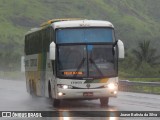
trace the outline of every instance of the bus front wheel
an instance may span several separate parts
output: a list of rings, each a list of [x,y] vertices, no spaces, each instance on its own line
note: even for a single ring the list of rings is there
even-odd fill
[[[59,107],[60,105],[60,100],[58,99],[53,99],[53,106],[55,107]]]
[[[108,106],[109,100],[109,98],[107,97],[105,98],[100,98],[100,102],[101,106]]]

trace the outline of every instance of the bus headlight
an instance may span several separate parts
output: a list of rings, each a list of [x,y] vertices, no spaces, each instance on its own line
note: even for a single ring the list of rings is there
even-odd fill
[[[115,84],[111,83],[109,83],[108,86],[108,88],[112,90],[116,88]]]
[[[117,91],[114,91],[115,96],[117,93]]]
[[[64,89],[68,89],[69,88],[68,85],[63,85],[62,88]]]
[[[68,85],[57,84],[59,85],[56,85],[60,88],[65,89],[72,89],[72,86]]]

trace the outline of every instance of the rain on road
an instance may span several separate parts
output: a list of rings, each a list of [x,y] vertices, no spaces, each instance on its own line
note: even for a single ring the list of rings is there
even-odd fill
[[[118,97],[116,98],[110,98],[109,106],[107,107],[101,107],[99,101],[100,100],[96,100],[86,101],[88,100],[82,101],[62,101],[62,105],[58,108],[54,108],[52,105],[52,101],[47,98],[37,97],[33,97],[29,95],[26,91],[25,81],[19,80],[6,80],[0,79],[0,111],[67,111],[66,113],[69,117],[63,116],[52,118],[38,118],[37,120],[54,120],[52,119],[64,120],[81,119],[79,120],[88,119],[92,119],[98,120],[96,119],[109,120],[118,120],[137,119],[137,120],[140,118],[119,118],[111,117],[107,118],[101,117],[97,118],[97,117],[92,118],[92,111],[160,111],[160,99],[159,95],[143,94],[137,93],[123,92],[119,92]],[[90,117],[82,118],[69,112],[70,111],[90,111]],[[29,119],[25,118],[25,120],[31,120]],[[31,119],[36,120],[36,118]],[[154,119],[152,118],[147,118],[150,119]],[[1,117],[0,120],[2,119]]]

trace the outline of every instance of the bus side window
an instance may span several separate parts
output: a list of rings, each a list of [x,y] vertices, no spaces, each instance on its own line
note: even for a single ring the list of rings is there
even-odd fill
[[[48,28],[46,29],[44,29],[42,33],[43,43],[43,52],[48,52],[49,51],[50,37],[50,32]]]
[[[55,43],[55,32],[53,28],[51,27],[49,28],[50,34],[50,43],[54,41]]]
[[[28,44],[28,36],[25,36],[25,47],[24,51],[27,56],[28,54],[28,46],[27,48]]]
[[[42,43],[43,45],[42,40],[42,33],[41,32],[43,31],[41,31],[37,33],[38,45],[37,44],[38,51],[37,49],[38,53],[40,53],[42,52]]]

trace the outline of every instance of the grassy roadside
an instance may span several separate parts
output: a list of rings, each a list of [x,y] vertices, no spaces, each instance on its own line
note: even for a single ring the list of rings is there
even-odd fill
[[[15,80],[24,80],[25,78],[25,74],[23,71],[23,73],[19,71],[9,71],[11,72],[7,71],[0,71],[0,79],[4,79]]]

